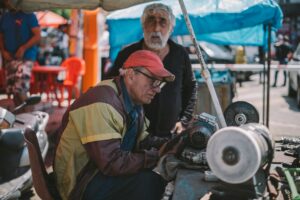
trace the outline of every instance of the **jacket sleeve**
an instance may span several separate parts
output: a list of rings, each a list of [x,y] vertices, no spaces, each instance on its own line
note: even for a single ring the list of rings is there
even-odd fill
[[[139,143],[141,149],[149,149],[154,148],[159,149],[163,144],[171,139],[170,137],[160,137],[149,135],[144,139],[144,140],[140,142],[140,145]]]
[[[134,152],[124,151],[120,149],[120,143],[121,145],[120,139],[111,139],[109,140],[93,142],[85,144],[85,147],[90,157],[96,164],[103,174],[112,176],[125,175],[136,173],[142,169],[149,168],[153,168],[156,164],[159,158],[157,150],[145,150]]]
[[[189,123],[192,119],[194,110],[196,104],[197,96],[197,82],[194,75],[190,61],[188,55],[186,51],[184,51],[185,57],[185,70],[183,80],[182,99],[183,104],[182,105],[182,111],[180,121],[182,122],[183,126],[187,127]]]

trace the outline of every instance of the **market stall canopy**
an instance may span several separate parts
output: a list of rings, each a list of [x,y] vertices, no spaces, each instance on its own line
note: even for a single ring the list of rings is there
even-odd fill
[[[95,9],[99,7],[101,7],[105,10],[107,11],[111,11],[129,7],[137,4],[152,1],[154,0],[10,0],[11,5],[16,8],[22,10],[26,12],[30,12],[42,10],[49,10],[57,8],[64,9]]]
[[[275,1],[271,0],[245,0],[241,1],[223,0],[185,0],[184,2],[193,26],[197,39],[212,42],[217,44],[238,45],[254,45],[261,46],[267,44],[266,35],[264,29],[266,24],[271,24],[273,32],[281,27],[283,15],[281,9]],[[141,39],[143,36],[140,20],[144,7],[150,3],[138,5],[129,8],[116,11],[111,13],[106,20],[109,27],[110,37],[110,56],[113,61],[119,50],[124,46]],[[185,35],[189,35],[178,1],[174,0],[159,1],[172,7],[174,13],[176,17],[176,25],[171,36]]]
[[[49,11],[39,11],[35,13],[37,17],[39,24],[42,27],[58,27],[58,26],[63,24],[67,24],[67,20],[63,17],[53,12]]]

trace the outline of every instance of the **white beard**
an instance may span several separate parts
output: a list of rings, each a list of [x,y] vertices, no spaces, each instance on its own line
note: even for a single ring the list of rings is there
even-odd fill
[[[165,36],[164,36],[159,32],[152,32],[150,33],[144,33],[144,37],[145,43],[149,48],[155,50],[159,50],[165,47],[167,43],[169,36],[169,34],[168,34]]]

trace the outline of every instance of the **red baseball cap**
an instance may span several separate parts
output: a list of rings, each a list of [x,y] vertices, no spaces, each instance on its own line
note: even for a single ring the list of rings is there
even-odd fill
[[[128,57],[123,66],[124,70],[125,69],[136,67],[144,67],[154,75],[163,79],[163,81],[171,82],[174,81],[175,77],[174,75],[164,68],[163,64],[160,58],[154,53],[150,51],[146,50],[138,50],[133,53]]]

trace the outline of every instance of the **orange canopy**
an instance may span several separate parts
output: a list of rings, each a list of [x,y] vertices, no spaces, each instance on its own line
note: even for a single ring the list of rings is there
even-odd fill
[[[41,27],[58,27],[59,25],[66,24],[67,22],[67,20],[61,16],[53,12],[49,11],[39,11],[35,13],[37,17],[39,23]]]

